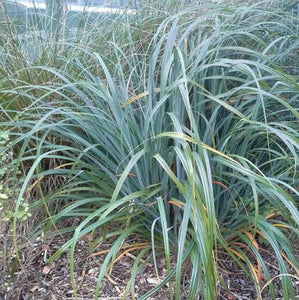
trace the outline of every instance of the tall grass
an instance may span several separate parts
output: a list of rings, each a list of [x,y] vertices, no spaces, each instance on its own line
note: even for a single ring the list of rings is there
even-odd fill
[[[171,13],[157,10],[149,17],[143,9],[133,17],[125,17],[98,44],[91,42],[85,46],[79,41],[66,45],[73,50],[57,56],[60,63],[46,64],[41,61],[24,67],[20,64],[15,65],[12,73],[3,61],[6,76],[1,82],[1,102],[3,107],[0,127],[9,131],[11,142],[9,146],[15,152],[14,167],[24,169],[20,192],[15,204],[16,213],[23,201],[30,201],[31,210],[43,210],[45,216],[31,234],[37,236],[44,232],[73,232],[73,238],[48,260],[53,261],[63,252],[69,250],[71,254],[70,269],[75,292],[74,263],[76,244],[85,234],[96,232],[99,238],[114,237],[115,241],[102,266],[96,288],[96,298],[98,298],[104,276],[115,260],[126,238],[137,233],[151,240],[152,248],[146,248],[135,263],[127,291],[134,298],[134,282],[137,270],[142,268],[142,258],[153,251],[152,261],[158,255],[166,257],[167,275],[157,287],[139,299],[146,299],[168,282],[170,299],[181,299],[183,276],[187,276],[190,283],[188,294],[189,299],[216,299],[220,286],[229,289],[218,269],[220,254],[225,252],[251,279],[255,286],[258,299],[268,295],[275,300],[277,292],[274,286],[269,268],[265,261],[263,248],[271,249],[277,259],[284,299],[295,299],[295,290],[289,272],[297,272],[299,267],[292,248],[292,238],[298,237],[299,215],[298,211],[299,89],[296,63],[298,44],[298,20],[290,8],[292,3],[281,8],[268,1],[247,3],[240,1],[242,5],[230,4],[211,4],[174,7]],[[76,228],[65,228],[63,219],[80,217],[82,221]],[[56,190],[45,184],[48,177],[64,178]],[[34,201],[27,199],[32,189],[39,187],[39,198]],[[26,102],[22,110],[10,105],[11,101],[15,103]],[[13,221],[14,236],[18,225],[16,216]],[[188,274],[184,274],[186,264],[193,266]],[[176,268],[172,267],[172,257],[176,257]],[[56,43],[60,48],[66,44],[61,40]],[[32,78],[33,74],[41,74],[41,78]]]

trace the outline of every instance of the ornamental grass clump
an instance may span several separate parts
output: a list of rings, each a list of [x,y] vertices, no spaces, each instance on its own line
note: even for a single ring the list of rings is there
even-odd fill
[[[19,81],[16,87],[1,89],[1,99],[26,99],[27,104],[24,110],[6,108],[1,115],[1,127],[8,130],[15,156],[13,162],[15,168],[22,166],[24,173],[21,190],[16,201],[16,212],[25,194],[34,186],[40,186],[40,199],[30,200],[32,209],[45,209],[48,214],[31,233],[33,237],[54,230],[73,233],[73,237],[47,261],[52,262],[65,251],[70,251],[70,269],[73,287],[76,296],[74,272],[77,242],[90,232],[103,239],[114,237],[114,242],[101,267],[94,296],[98,298],[104,277],[113,265],[125,240],[133,234],[139,234],[151,241],[151,247],[145,246],[135,263],[125,296],[135,298],[134,283],[137,274],[144,266],[144,258],[151,254],[153,263],[157,266],[156,257],[165,256],[167,274],[155,288],[139,299],[147,299],[167,283],[169,287],[169,299],[181,299],[184,275],[189,278],[188,299],[216,299],[220,287],[230,290],[219,269],[220,257],[224,253],[250,278],[255,287],[257,298],[269,297],[274,300],[280,291],[285,299],[295,299],[296,292],[292,281],[299,269],[292,243],[298,236],[299,164],[299,88],[296,66],[298,43],[298,20],[290,3],[269,1],[246,4],[209,4],[182,8],[171,14],[158,13],[149,19],[143,11],[122,21],[102,44],[84,48],[84,58],[68,57],[62,68],[36,64],[24,70],[45,74],[56,80],[39,84],[29,81]],[[265,247],[277,260],[282,291],[276,290],[269,267],[265,261]],[[64,178],[56,189],[44,189],[44,180],[52,176]],[[76,227],[64,228],[62,219],[80,217],[81,223]],[[84,45],[74,45],[75,49],[82,49]],[[185,274],[187,263],[190,267],[189,273]]]

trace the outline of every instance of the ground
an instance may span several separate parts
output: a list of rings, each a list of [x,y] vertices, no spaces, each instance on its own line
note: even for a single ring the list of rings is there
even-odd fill
[[[75,299],[71,283],[69,268],[69,256],[68,251],[50,265],[44,261],[65,243],[67,236],[44,237],[30,242],[26,248],[20,250],[20,258],[22,262],[22,268],[18,267],[13,254],[8,246],[9,236],[3,235],[0,242],[1,248],[5,250],[7,259],[2,255],[0,259],[0,300],[8,299],[13,300],[24,299],[22,300],[37,299],[44,300],[49,299],[54,300]],[[110,246],[109,243],[102,243],[90,250],[90,236],[78,242],[76,249],[75,258],[75,276],[78,299],[86,300],[93,299],[97,278],[101,265]],[[247,277],[225,254],[220,252],[219,269],[230,291],[229,293],[220,287],[218,294],[218,299],[256,299],[256,292],[253,284]],[[125,294],[127,283],[130,278],[133,265],[140,250],[133,250],[126,253],[117,260],[111,273],[107,274],[104,281],[100,299],[131,299],[130,294]],[[145,267],[136,278],[135,289],[136,300],[159,283],[153,263],[147,263]],[[267,250],[263,250],[266,261],[274,278],[279,272],[273,254]],[[169,299],[168,287],[166,286],[148,299]],[[124,246],[128,250],[132,245],[146,243],[142,238],[136,236],[126,242]],[[160,278],[166,275],[165,259],[158,259],[158,270]],[[185,288],[182,293],[182,299],[186,299],[185,295],[188,287],[188,269],[183,279]],[[274,280],[276,291],[281,290],[279,278]],[[294,278],[294,283],[299,296],[299,281]],[[266,289],[262,299],[269,299]],[[173,257],[173,266],[175,261]]]

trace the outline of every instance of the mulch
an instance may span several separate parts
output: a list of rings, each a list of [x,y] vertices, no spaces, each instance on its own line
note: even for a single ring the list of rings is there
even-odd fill
[[[11,236],[2,235],[0,242],[0,251],[2,250],[0,257],[0,300],[29,300],[33,299],[48,300],[60,300],[75,299],[71,281],[69,265],[69,253],[65,252],[51,264],[46,264],[45,259],[49,257],[64,244],[69,236],[44,237],[31,242],[25,248],[20,250],[20,258],[22,262],[22,269],[17,265],[15,256],[8,251],[11,247]],[[75,268],[74,275],[78,299],[86,300],[93,299],[100,269],[111,244],[103,243],[96,248],[90,249],[91,242],[88,237],[78,242],[75,254]],[[219,269],[223,278],[230,290],[229,292],[221,286],[218,292],[218,299],[236,300],[256,299],[256,293],[254,285],[244,272],[224,253],[220,253],[220,264]],[[130,280],[132,268],[138,254],[138,250],[128,252],[115,262],[112,271],[108,273],[103,281],[99,299],[131,299],[130,293],[125,293],[128,281]],[[135,279],[135,296],[137,300],[147,292],[154,288],[167,273],[165,259],[161,258],[157,260],[159,277],[157,278],[153,263],[147,263]],[[279,275],[279,269],[274,254],[265,249],[263,255],[273,277]],[[149,299],[169,299],[169,290],[166,285]],[[278,295],[278,299],[282,299],[280,280],[278,278],[273,281]],[[188,274],[183,278],[185,282],[181,298],[185,300],[188,288]],[[129,247],[131,243],[141,243],[146,241],[139,237],[134,237],[126,242]],[[294,279],[294,285],[299,296],[299,281]],[[262,299],[270,299],[266,288]],[[98,251],[99,255],[90,255]],[[175,265],[174,257],[171,264]]]

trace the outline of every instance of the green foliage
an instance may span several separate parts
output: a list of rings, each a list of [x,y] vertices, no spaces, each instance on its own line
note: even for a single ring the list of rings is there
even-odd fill
[[[18,184],[12,166],[9,162],[12,157],[12,153],[6,148],[9,143],[9,134],[6,132],[0,132],[0,155],[1,153],[0,162],[0,217],[2,221],[6,222],[11,221],[14,217],[18,220],[25,220],[31,216],[28,203],[27,203],[22,200],[21,203],[20,208],[15,212],[14,201],[18,192]]]
[[[266,281],[269,296],[275,300],[276,293],[268,266],[264,261],[262,248],[266,243],[275,253],[281,274],[288,274],[291,265],[296,271],[298,264],[293,251],[289,233],[297,237],[299,221],[298,202],[299,125],[298,76],[296,72],[296,48],[298,44],[298,19],[285,3],[269,1],[237,4],[233,1],[227,4],[167,6],[168,12],[150,8],[150,16],[146,14],[148,7],[132,16],[119,19],[118,26],[112,24],[101,37],[85,45],[85,38],[66,45],[62,39],[50,45],[51,49],[72,49],[72,52],[56,51],[56,57],[28,65],[13,65],[14,72],[2,61],[3,68],[8,75],[1,83],[0,99],[4,99],[0,126],[9,131],[9,147],[14,150],[11,167],[24,170],[14,214],[16,220],[22,207],[24,196],[34,181],[39,186],[40,198],[34,200],[28,209],[40,207],[45,209],[48,215],[32,233],[34,237],[49,229],[74,232],[73,237],[48,260],[52,261],[68,249],[71,254],[70,267],[73,286],[75,291],[74,260],[76,243],[86,234],[96,232],[102,239],[115,236],[115,241],[101,268],[96,289],[97,298],[105,274],[110,269],[126,238],[137,233],[151,240],[153,246],[158,245],[164,249],[153,256],[164,255],[167,263],[167,275],[158,286],[140,299],[147,299],[165,284],[169,282],[170,298],[180,299],[185,265],[188,260],[192,266],[190,277],[189,299],[216,299],[220,283],[226,287],[218,268],[218,250],[225,251],[252,280],[259,298],[263,297],[262,288]],[[284,299],[294,299],[295,293],[290,276],[281,276]],[[134,299],[134,282],[137,270],[142,268],[141,255],[132,272],[128,287]],[[62,219],[80,217],[81,223],[75,228],[64,228]],[[63,183],[56,188],[45,187],[47,178],[63,178]],[[24,111],[9,104],[26,102]],[[176,268],[171,267],[171,256],[176,256]],[[101,33],[94,28],[88,39]],[[147,256],[152,249],[148,248],[141,254]],[[265,278],[264,284],[260,279],[262,272]]]

